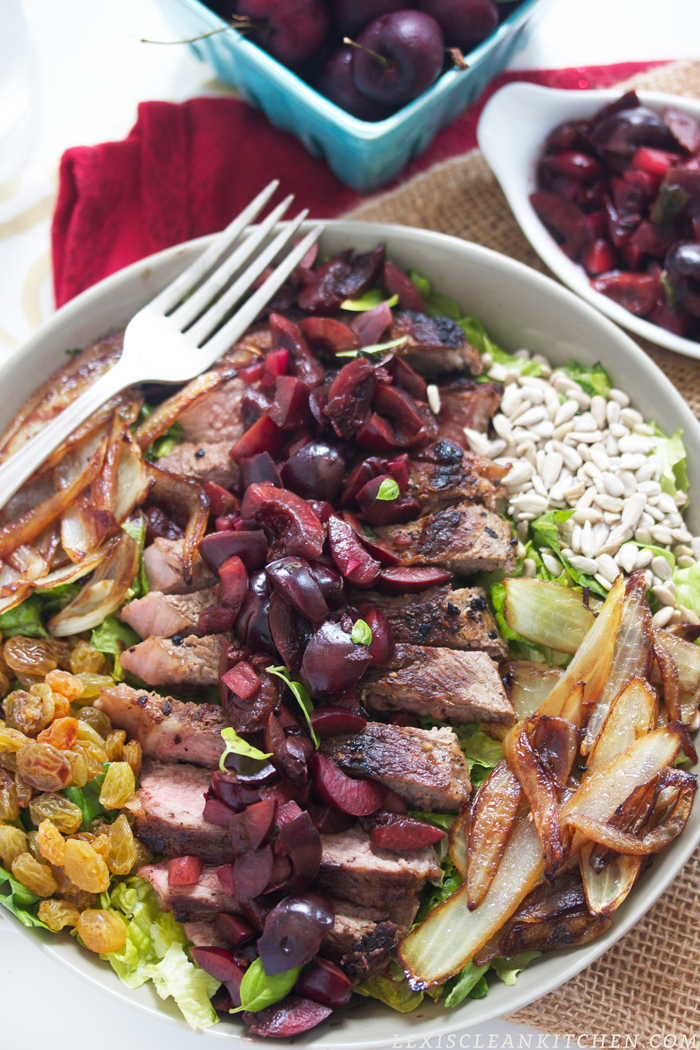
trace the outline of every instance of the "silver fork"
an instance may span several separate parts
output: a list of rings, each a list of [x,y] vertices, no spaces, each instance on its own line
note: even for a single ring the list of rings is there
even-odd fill
[[[263,283],[228,320],[224,320],[255,281],[289,243],[308,214],[304,209],[270,240],[271,233],[292,202],[291,194],[246,238],[242,236],[246,227],[258,216],[280,183],[276,180],[269,184],[187,269],[129,321],[125,332],[123,353],[115,365],[0,467],[0,508],[56,448],[99,407],[124,388],[145,381],[186,382],[211,366],[245,331],[323,232],[323,225],[316,226],[298,245],[294,246]]]

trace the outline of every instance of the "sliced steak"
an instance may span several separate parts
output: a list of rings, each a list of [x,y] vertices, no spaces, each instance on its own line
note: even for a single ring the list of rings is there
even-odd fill
[[[405,565],[441,565],[459,575],[501,569],[507,572],[514,567],[514,548],[516,541],[512,538],[510,526],[496,514],[479,504],[461,503],[403,525],[385,526],[374,529],[377,535],[391,545]]]
[[[454,372],[469,372],[473,375],[481,374],[483,366],[478,351],[468,343],[463,330],[456,322],[444,317],[433,318],[413,311],[402,311],[395,315],[389,338],[393,340],[406,337],[407,341],[404,346],[393,351],[404,357],[409,365],[422,374],[430,376]]]
[[[407,930],[401,930],[391,921],[380,921],[343,914],[336,911],[333,927],[323,939],[319,954],[335,963],[346,975],[353,985],[371,981],[385,970],[399,941],[406,935]]]
[[[121,619],[132,627],[143,640],[150,637],[169,638],[177,634],[199,634],[198,625],[199,616],[202,610],[215,602],[215,592],[212,588],[195,592],[189,595],[164,594],[160,591],[152,590],[146,596],[132,601],[123,607],[120,613]]]
[[[159,908],[165,912],[172,912],[176,921],[186,923],[203,923],[212,922],[220,912],[240,915],[241,909],[236,899],[226,895],[214,867],[205,866],[196,885],[190,886],[171,887],[168,883],[168,867],[167,862],[141,867],[138,872],[139,876],[148,880],[153,886]]]
[[[514,711],[503,687],[496,664],[485,653],[398,644],[394,660],[389,668],[370,667],[362,680],[367,705],[374,710],[409,712],[458,724],[476,720],[513,725]]]
[[[217,766],[224,749],[221,731],[229,725],[221,707],[209,704],[179,701],[154,693],[140,692],[123,683],[103,690],[94,705],[109,716],[114,726],[126,730],[128,736],[137,740],[141,745],[144,757],[166,762],[185,762],[211,769]]]
[[[442,440],[422,451],[411,460],[409,483],[404,494],[419,500],[422,514],[430,514],[446,506],[464,501],[474,501],[482,503],[493,511],[498,509],[505,494],[501,483],[508,469],[476,453],[465,451],[452,441]]]
[[[140,787],[132,801],[126,806],[135,817],[135,835],[152,851],[170,857],[193,854],[212,864],[223,864],[233,860],[228,829],[205,821],[203,815],[206,792],[209,786],[210,771],[192,765],[168,764],[157,762],[146,763],[140,777]]]
[[[121,661],[123,668],[150,685],[176,686],[194,689],[217,685],[219,660],[223,646],[231,641],[230,636],[225,634],[215,634],[199,638],[193,635],[183,638],[179,644],[170,639],[152,637],[131,647],[122,654]]]
[[[229,456],[231,441],[217,441],[212,443],[202,442],[184,442],[177,445],[169,455],[158,460],[158,466],[167,471],[194,479],[202,484],[211,481],[229,490],[237,485],[239,473],[237,465]]]
[[[213,587],[218,581],[197,553],[194,561],[191,584],[186,584],[183,575],[183,539],[171,540],[159,538],[144,550],[144,566],[150,590],[159,591],[165,594],[173,594],[184,595]]]
[[[430,812],[448,812],[457,810],[468,801],[471,791],[468,766],[454,732],[447,728],[428,730],[371,722],[360,732],[353,735],[322,740],[321,752],[334,759],[337,765],[348,774],[375,779],[393,790],[415,808]]]
[[[387,617],[396,642],[410,644],[416,641],[429,646],[484,651],[497,660],[507,656],[508,647],[500,636],[488,606],[484,590],[478,587],[452,590],[448,584],[413,594],[389,596],[374,591],[350,592],[351,605],[363,599],[368,601]]]
[[[431,847],[402,854],[371,846],[369,835],[357,824],[344,832],[321,836],[323,849],[320,871],[313,885],[321,892],[333,897],[372,907],[389,908],[399,897],[419,891],[427,879],[440,880],[441,870],[435,850]]]
[[[441,403],[441,410],[438,417],[441,424],[452,423],[462,428],[466,427],[482,432],[487,432],[489,424],[499,407],[503,388],[501,384],[485,382],[479,383],[465,377],[460,377],[438,384]]]
[[[198,920],[184,923],[184,930],[186,935],[195,947],[216,947],[230,950],[230,944],[218,934],[215,921]]]
[[[184,429],[186,440],[199,445],[226,442],[230,448],[242,435],[244,430],[241,415],[241,399],[247,387],[240,379],[234,378],[199,398],[179,416],[178,421]]]

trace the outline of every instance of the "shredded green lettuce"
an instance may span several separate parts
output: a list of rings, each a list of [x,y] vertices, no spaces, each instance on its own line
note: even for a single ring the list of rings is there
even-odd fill
[[[676,568],[672,578],[676,588],[676,602],[700,616],[700,562],[696,562],[688,568]]]
[[[477,968],[470,960],[460,973],[445,984],[444,1007],[453,1008],[460,1004],[465,998],[482,999],[489,993],[485,975],[489,968],[489,964]]]
[[[101,905],[120,914],[127,922],[127,937],[125,946],[120,953],[111,953],[101,957],[108,961],[122,981],[130,988],[137,988],[151,979],[159,996],[164,999],[172,997],[190,1026],[197,1030],[209,1027],[217,1022],[218,1018],[209,1000],[221,984],[191,961],[185,951],[188,941],[182,926],[174,920],[172,914],[159,911],[152,885],[146,880],[136,876],[118,882],[112,890],[101,895]]]
[[[106,810],[99,800],[99,796],[103,785],[106,773],[109,767],[109,763],[104,763],[102,768],[104,772],[91,780],[82,787],[72,786],[62,790],[66,797],[80,808],[83,815],[82,823],[80,828],[81,832],[89,831],[92,823],[98,816],[107,823],[115,822],[119,814],[119,810]]]
[[[15,635],[22,635],[28,637],[49,637],[43,623],[70,602],[80,591],[82,583],[66,583],[50,589],[37,591],[18,605],[0,615],[0,630],[5,638]]]
[[[583,366],[571,359],[566,365],[563,370],[570,379],[578,383],[589,396],[599,395],[608,398],[612,386],[612,382],[608,374],[599,362],[592,366]]]
[[[413,1011],[422,1003],[424,996],[423,991],[412,991],[408,984],[403,973],[395,962],[391,962],[388,973],[392,976],[381,975],[370,982],[362,982],[354,988],[355,992],[363,996],[377,999],[398,1012],[405,1013]]]
[[[510,986],[515,985],[517,976],[532,960],[540,956],[542,952],[536,951],[525,951],[515,956],[508,961],[501,957],[494,959],[491,964],[492,968],[505,985]]]
[[[384,300],[384,294],[380,288],[373,288],[357,299],[346,299],[341,304],[341,308],[353,312],[365,312],[381,304]],[[398,295],[394,295],[387,300],[387,304],[390,308],[398,304],[399,299]]]
[[[91,634],[91,645],[95,649],[114,658],[113,679],[117,682],[124,680],[125,675],[120,663],[120,656],[125,650],[141,641],[136,632],[114,614],[109,614]]]
[[[144,454],[145,458],[153,461],[171,454],[176,445],[184,441],[185,437],[184,427],[176,420],[164,433],[151,444]],[[156,407],[144,401],[141,407],[137,418],[131,429],[136,430],[143,421],[152,415]]]
[[[687,453],[682,438],[682,431],[678,430],[670,438],[663,434],[656,424],[652,424],[654,435],[650,440],[654,443],[654,454],[662,461],[662,475],[660,479],[662,490],[677,500],[679,492],[683,492],[683,506],[688,488],[688,481],[686,467]]]
[[[0,864],[0,889],[9,883],[9,891],[0,892],[0,903],[16,917],[24,926],[31,927],[36,926],[49,929],[37,916],[38,907],[40,902],[40,898],[22,885],[8,872]]]

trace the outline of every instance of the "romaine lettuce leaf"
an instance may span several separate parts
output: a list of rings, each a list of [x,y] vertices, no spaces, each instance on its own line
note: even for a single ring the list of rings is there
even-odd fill
[[[113,679],[118,682],[123,680],[125,675],[120,663],[120,656],[127,648],[138,643],[141,639],[133,629],[123,622],[114,614],[109,614],[98,627],[92,631],[90,644],[95,649],[114,658],[114,668],[112,672]]]
[[[28,927],[36,926],[49,929],[37,916],[38,905],[40,901],[39,897],[23,886],[8,872],[0,864],[0,888],[4,888],[5,892],[0,892],[0,903],[19,919],[22,924]]]
[[[574,508],[568,509],[552,510],[531,522],[531,527],[533,534],[533,545],[537,547],[549,547],[554,551],[564,567],[565,573],[556,578],[546,568],[543,563],[538,564],[538,578],[559,582],[565,586],[570,586],[572,581],[576,586],[586,587],[593,593],[605,599],[607,591],[592,577],[574,568],[561,552],[561,544],[558,528],[558,523],[568,520],[574,512]],[[533,557],[531,553],[525,556]]]
[[[403,973],[396,963],[392,961],[390,968],[391,978],[382,975],[371,982],[365,982],[356,986],[353,990],[362,996],[376,998],[398,1012],[404,1013],[414,1011],[423,1001],[424,993],[420,991],[415,992],[411,990]]]
[[[515,985],[518,973],[522,970],[535,958],[540,956],[542,952],[536,951],[526,951],[515,956],[510,960],[506,960],[501,957],[492,960],[491,967],[507,987]]]
[[[686,450],[682,440],[682,431],[678,429],[672,437],[666,437],[656,424],[652,424],[654,435],[650,440],[654,443],[654,454],[660,458],[663,466],[663,470],[660,482],[662,489],[676,499],[680,490],[687,495],[688,481],[686,469]]]
[[[682,605],[700,617],[700,561],[687,568],[676,568],[672,578],[676,588],[676,598],[678,605]]]
[[[607,398],[612,387],[612,382],[608,374],[599,362],[592,366],[583,366],[571,359],[563,370],[568,377],[579,384],[584,391],[590,396],[599,395]]]

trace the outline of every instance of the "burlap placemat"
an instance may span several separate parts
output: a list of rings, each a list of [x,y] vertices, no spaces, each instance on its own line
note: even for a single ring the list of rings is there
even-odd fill
[[[664,895],[630,932],[586,970],[554,992],[513,1015],[509,1019],[549,1034],[587,1036],[579,1046],[662,1047],[700,1046],[700,925],[696,917],[700,904],[700,848]],[[480,152],[476,150],[430,169],[397,189],[360,206],[344,217],[424,227],[460,237],[497,250],[553,277],[535,253],[520,230],[497,183]],[[667,65],[630,79],[625,85],[700,98],[700,60]],[[700,362],[638,340],[643,349],[655,360],[700,418]],[[637,1037],[635,1042],[626,1041],[627,1036]],[[619,1034],[619,1043],[610,1039]]]

